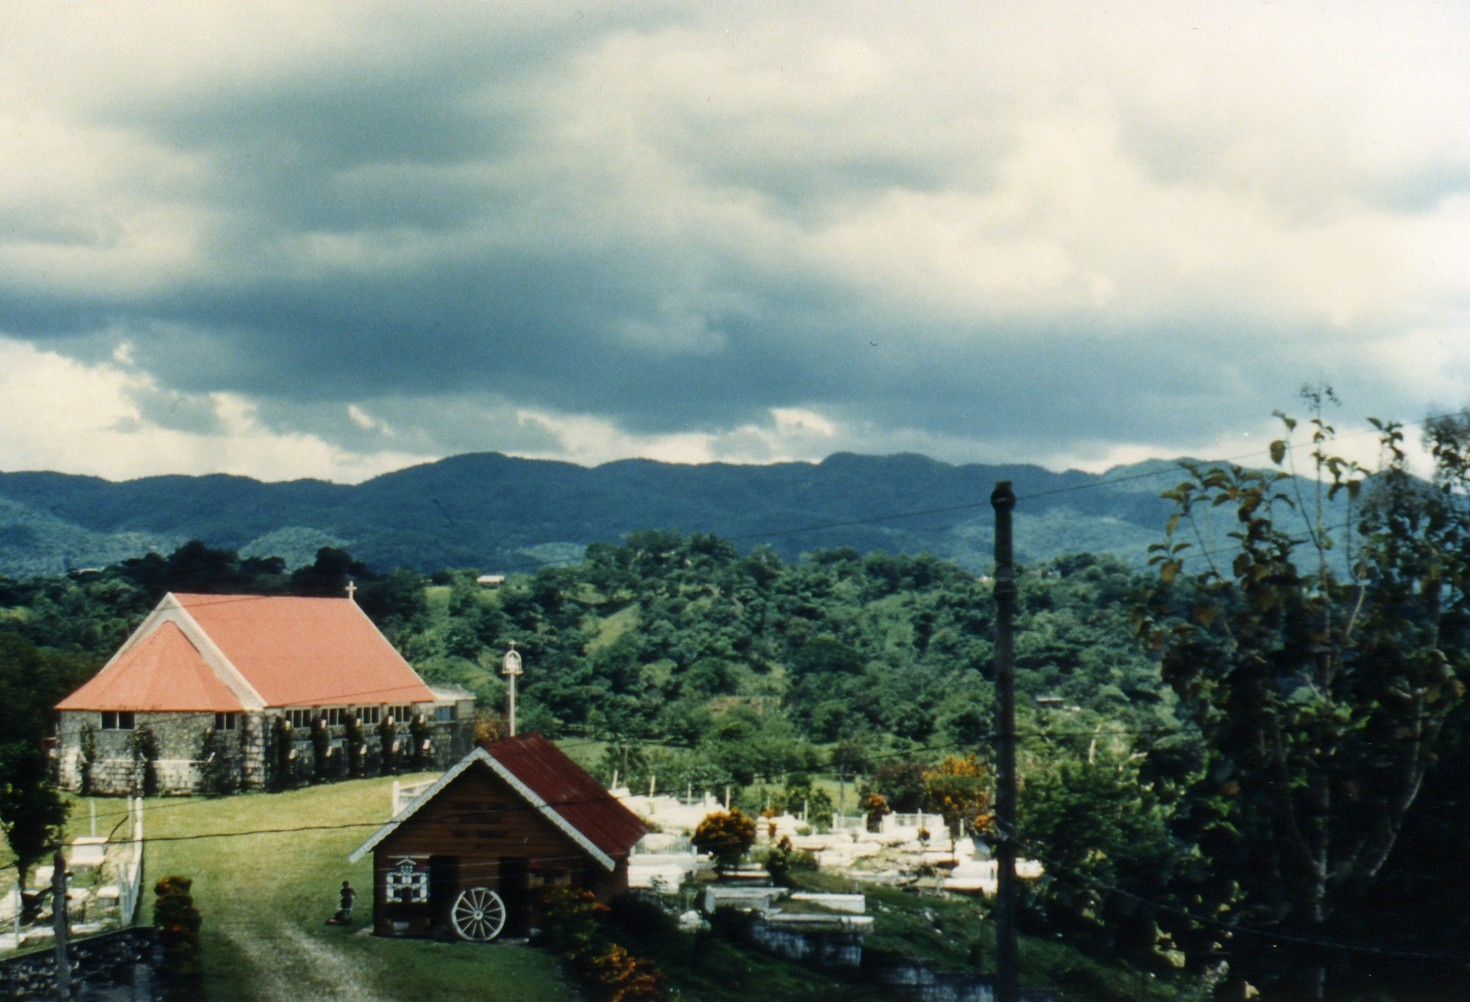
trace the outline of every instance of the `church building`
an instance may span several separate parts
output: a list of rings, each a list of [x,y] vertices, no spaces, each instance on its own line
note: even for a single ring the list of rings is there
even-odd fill
[[[353,599],[169,593],[97,675],[60,703],[57,748],[61,784],[68,789],[100,794],[225,792],[410,769],[444,769],[464,755],[473,743],[473,695],[457,688],[430,688],[390,644]]]

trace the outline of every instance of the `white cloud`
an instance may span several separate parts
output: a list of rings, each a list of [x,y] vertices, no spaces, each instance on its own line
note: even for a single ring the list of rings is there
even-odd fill
[[[0,423],[7,431],[0,443],[0,470],[52,470],[93,475],[118,480],[169,473],[201,474],[222,471],[277,481],[308,477],[353,482],[434,457],[399,453],[354,454],[345,452],[312,435],[271,433],[257,422],[252,404],[233,394],[217,394],[209,398],[220,426],[216,434],[199,434],[162,427],[145,419],[133,396],[156,389],[149,378],[108,365],[86,365],[9,338],[0,338]]]
[[[952,461],[1023,460],[1094,467],[1151,452],[1228,450],[1303,381],[1332,378],[1351,409],[1413,419],[1470,393],[1465,303],[1470,296],[1470,122],[1462,112],[1470,68],[1460,49],[1470,9],[1399,4],[1349,10],[1290,0],[1263,6],[1204,3],[667,6],[442,4],[433,19],[391,4],[31,4],[9,9],[0,48],[0,308],[5,416],[16,431],[0,463],[116,474],[217,469],[349,479],[467,446],[593,462],[634,454],[687,461],[816,458],[834,449],[923,451]],[[160,415],[172,398],[187,402],[200,421]]]

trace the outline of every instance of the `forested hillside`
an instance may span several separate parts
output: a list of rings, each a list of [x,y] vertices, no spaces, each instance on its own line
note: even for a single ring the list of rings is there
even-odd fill
[[[1470,628],[1470,419],[1430,427],[1437,472],[1428,484],[1407,475],[1398,427],[1381,427],[1388,464],[1373,477],[1329,453],[1330,430],[1319,426],[1307,458],[1320,475],[1310,488],[1280,472],[1191,465],[1168,491],[1146,570],[1109,555],[1069,555],[1031,563],[1020,572],[1017,626],[1022,850],[1046,868],[1022,912],[1027,928],[1144,970],[1183,972],[1235,995],[1266,985],[1298,997],[1454,998],[1470,983],[1470,927],[1461,859],[1470,851]],[[524,655],[520,723],[566,742],[607,781],[722,791],[751,812],[801,804],[819,828],[838,801],[850,811],[931,810],[956,834],[995,839],[988,763],[993,760],[993,587],[987,578],[946,559],[843,547],[813,550],[798,559],[710,534],[643,528],[586,547],[578,558],[483,587],[470,569],[377,571],[340,548],[324,547],[304,566],[197,543],[70,575],[0,579],[0,704],[35,734],[49,700],[96,669],[166,590],[342,595],[350,578],[366,611],[428,679],[468,686],[480,699],[483,734],[497,731],[504,703],[499,661],[512,640]]]
[[[0,581],[0,631],[57,693],[94,670],[166,589],[340,594],[349,576],[360,582],[359,600],[427,678],[467,685],[479,695],[492,734],[504,705],[499,659],[511,639],[525,655],[520,724],[565,740],[605,779],[679,790],[724,789],[749,811],[801,804],[819,827],[842,798],[848,812],[922,809],[944,813],[957,830],[987,836],[992,727],[992,601],[990,581],[940,559],[832,549],[789,563],[767,548],[745,553],[718,537],[641,530],[620,545],[594,544],[577,563],[512,577],[502,589],[485,589],[467,571],[374,573],[342,551],[326,549],[300,570],[195,544],[78,576]],[[1211,751],[1209,725],[1190,713],[1133,627],[1154,578],[1111,558],[1079,554],[1026,570],[1020,581],[1017,651],[1025,853],[1045,861],[1049,877],[1028,898],[1025,927],[1146,970],[1208,972],[1241,952],[1244,934],[1229,932],[1235,910],[1270,929],[1239,893],[1254,858],[1221,844],[1205,820],[1228,807],[1218,799],[1235,782]],[[1422,799],[1404,821],[1402,850],[1371,897],[1351,898],[1322,934],[1337,942],[1384,943],[1373,931],[1382,915],[1399,914],[1398,948],[1375,960],[1381,979],[1403,976],[1400,955],[1417,957],[1413,983],[1456,983],[1470,931],[1459,907],[1458,874],[1442,862],[1470,849],[1463,781],[1470,740],[1463,709],[1456,707],[1438,749],[1445,765],[1428,774]],[[1357,968],[1364,955],[1347,951],[1339,959]]]
[[[661,749],[667,782],[744,785],[823,765],[819,749],[844,741],[869,758],[926,747],[974,750],[990,733],[992,603],[988,581],[938,558],[832,549],[791,564],[766,548],[745,554],[719,538],[652,530],[632,533],[623,545],[594,544],[581,562],[512,577],[502,589],[483,589],[470,571],[444,571],[425,577],[405,568],[379,576],[341,550],[323,549],[314,563],[288,574],[281,561],[250,558],[192,543],[165,557],[152,555],[80,575],[0,581],[0,620],[37,646],[90,658],[94,671],[167,590],[341,595],[349,576],[360,584],[357,599],[426,678],[466,685],[488,709],[504,704],[499,658],[511,639],[525,655],[521,723],[557,737],[578,736]],[[1130,594],[1140,583],[1136,573],[1114,558],[1081,556],[1060,559],[1025,576],[1018,665],[1026,690],[1123,737],[1174,726],[1155,666],[1129,633]]]
[[[265,483],[237,476],[154,477],[120,483],[52,473],[0,473],[0,573],[21,576],[102,567],[150,549],[167,554],[190,539],[256,557],[281,556],[291,568],[310,562],[321,546],[341,547],[381,571],[405,565],[426,573],[446,567],[476,567],[483,571],[531,570],[549,562],[578,559],[590,542],[618,542],[630,531],[654,528],[717,534],[744,550],[767,544],[788,561],[810,551],[850,545],[861,552],[932,553],[978,571],[989,565],[992,544],[989,494],[998,480],[1011,479],[1022,498],[1024,518],[1018,522],[1018,557],[1032,563],[1070,552],[1114,553],[1139,566],[1166,510],[1157,495],[1179,477],[1177,464],[1158,462],[1096,476],[1079,472],[1053,473],[1035,466],[954,466],[913,455],[878,457],[841,454],[820,462],[760,466],[682,465],[631,459],[590,468],[477,453],[406,469],[351,486],[312,481]]]

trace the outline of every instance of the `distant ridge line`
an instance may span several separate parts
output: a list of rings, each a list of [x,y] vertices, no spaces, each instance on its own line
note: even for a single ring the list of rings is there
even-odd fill
[[[425,572],[445,568],[520,569],[563,560],[593,542],[619,542],[630,532],[651,528],[715,534],[748,548],[768,544],[787,560],[813,550],[850,546],[862,552],[930,553],[976,570],[988,568],[991,514],[986,500],[995,481],[1011,480],[1022,503],[1017,512],[1017,559],[1034,563],[1068,552],[1108,552],[1140,565],[1148,542],[1158,538],[1168,508],[1148,482],[1178,468],[1175,462],[1151,460],[1095,474],[1074,470],[1056,472],[1031,464],[951,464],[915,453],[880,456],[838,452],[819,462],[677,464],[645,459],[615,460],[594,467],[487,452],[463,454],[397,470],[351,486],[312,479],[272,482],[225,474],[156,476],[116,482],[95,477],[47,472],[0,473],[0,574],[15,577],[102,566],[152,550],[166,554],[192,538],[216,547],[284,557],[292,566],[311,561],[320,545],[340,546],[379,571],[405,565]]]

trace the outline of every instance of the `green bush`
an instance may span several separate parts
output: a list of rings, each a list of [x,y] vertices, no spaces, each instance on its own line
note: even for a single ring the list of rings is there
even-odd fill
[[[773,882],[779,886],[790,886],[791,872],[795,870],[815,871],[819,868],[815,854],[795,848],[789,837],[783,836],[775,846],[770,849],[765,860],[765,867]]]
[[[664,976],[652,961],[635,955],[610,935],[607,919],[611,911],[589,891],[552,887],[541,896],[541,940],[572,967],[590,998],[598,1002],[624,1002],[631,999],[662,997]],[[623,907],[624,918],[629,907],[626,903]]]
[[[161,878],[155,885],[154,923],[163,955],[162,971],[174,985],[186,985],[198,979],[202,973],[200,946],[201,913],[194,905],[191,893],[192,879],[172,875]],[[189,993],[185,988],[179,997]]]
[[[715,860],[717,870],[722,873],[737,864],[746,851],[754,844],[756,836],[755,821],[735,807],[729,812],[717,811],[708,815],[699,823],[690,841],[698,851],[710,854]]]

